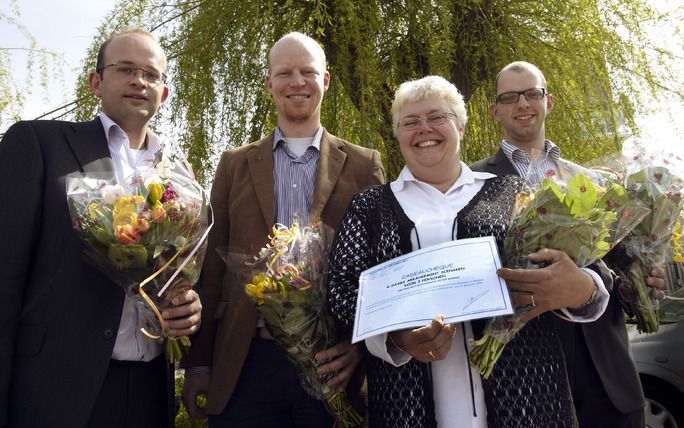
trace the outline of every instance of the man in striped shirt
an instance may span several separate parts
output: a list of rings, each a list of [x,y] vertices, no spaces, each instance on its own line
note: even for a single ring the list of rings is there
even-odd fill
[[[271,134],[259,141],[225,152],[218,166],[211,197],[215,218],[200,284],[203,295],[202,319],[205,325],[194,340],[191,350],[183,364],[186,369],[186,381],[182,397],[190,415],[196,418],[208,416],[210,427],[332,427],[332,419],[321,402],[308,396],[301,386],[293,366],[270,338],[252,303],[246,298],[240,277],[221,261],[214,249],[224,247],[254,255],[263,246],[274,222],[289,225],[296,219],[302,225],[315,217],[336,230],[353,195],[367,186],[385,182],[379,152],[349,143],[328,133],[320,124],[320,105],[330,80],[324,53],[316,41],[300,33],[289,33],[273,45],[268,58],[269,70],[266,83],[277,109],[277,126]],[[336,388],[358,389],[358,385],[350,381],[363,353],[358,347],[344,341],[316,355],[324,363],[319,369],[320,374],[335,373],[328,384]],[[196,397],[206,393],[208,403],[202,408],[197,406]]]
[[[611,288],[612,280],[603,279],[611,294],[607,309],[598,320],[588,323],[573,323],[554,317],[555,329],[562,342],[575,407],[581,428],[592,427],[643,427],[644,400],[636,367],[629,354],[625,320],[619,303],[617,285]],[[583,171],[582,167],[560,157],[560,149],[545,137],[545,118],[553,109],[553,98],[548,92],[546,80],[542,72],[532,64],[519,61],[505,66],[496,77],[496,99],[492,106],[492,115],[502,126],[505,137],[499,150],[489,158],[481,160],[470,166],[475,171],[485,171],[497,174],[518,174],[533,186],[546,177],[570,175]],[[658,289],[664,287],[664,271],[655,267],[646,282],[655,289],[651,292],[655,297],[662,294]],[[537,306],[542,312],[554,308],[550,302],[545,305],[543,299],[537,298]],[[509,281],[509,286],[515,287],[515,282]]]

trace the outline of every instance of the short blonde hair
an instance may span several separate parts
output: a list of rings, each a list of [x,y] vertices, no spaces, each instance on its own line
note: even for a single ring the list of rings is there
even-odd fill
[[[434,75],[430,75],[420,79],[407,81],[403,83],[397,88],[392,105],[393,132],[396,137],[398,133],[399,112],[408,104],[421,101],[431,97],[436,97],[445,101],[448,105],[451,112],[455,114],[455,119],[456,125],[460,128],[465,126],[467,121],[467,114],[464,99],[462,95],[454,85],[442,77]]]

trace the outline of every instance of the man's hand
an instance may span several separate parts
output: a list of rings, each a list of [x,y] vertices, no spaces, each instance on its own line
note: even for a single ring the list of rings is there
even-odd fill
[[[651,288],[650,293],[650,297],[654,299],[662,299],[664,296],[664,292],[662,291],[665,287],[665,272],[662,267],[654,267],[650,269],[649,275],[646,279],[646,284]]]
[[[162,316],[165,321],[168,334],[173,337],[189,336],[195,333],[200,328],[201,322],[201,313],[202,307],[199,296],[194,290],[189,290],[184,293],[180,294],[172,299],[172,306],[163,309]]]
[[[352,376],[355,369],[361,360],[363,355],[358,345],[351,344],[350,341],[343,341],[323,351],[317,353],[315,357],[317,361],[330,361],[318,367],[317,373],[322,377],[329,374],[335,374],[325,383],[333,388],[343,389],[346,387]]]
[[[546,267],[538,269],[513,269],[503,268],[498,270],[497,274],[505,280],[512,291],[512,301],[517,306],[533,305],[531,309],[521,319],[526,322],[548,311],[563,308],[578,308],[588,301],[594,290],[594,284],[591,276],[577,267],[567,254],[561,251],[549,249],[543,249],[535,253],[529,255],[529,260],[534,263],[547,263]]]
[[[190,374],[186,374],[183,388],[181,394],[181,398],[189,416],[194,419],[203,419],[207,417],[205,410],[197,404],[198,397],[206,394],[209,388],[210,378],[210,374],[206,373]]]
[[[442,315],[438,315],[430,324],[416,329],[409,329],[392,332],[388,334],[388,343],[393,343],[419,361],[426,363],[444,359],[448,353],[451,347],[451,343],[456,330],[455,324],[445,324],[444,319]]]

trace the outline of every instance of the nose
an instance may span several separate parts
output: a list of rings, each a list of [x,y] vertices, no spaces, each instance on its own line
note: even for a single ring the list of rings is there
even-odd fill
[[[296,71],[292,73],[290,81],[290,85],[293,86],[302,86],[306,83],[305,82],[304,78],[301,72],[297,71]]]
[[[518,106],[525,107],[529,105],[529,103],[527,99],[523,93],[520,93],[518,97],[518,101],[517,102]]]
[[[136,85],[145,86],[149,83],[144,79],[144,72],[142,69],[134,68],[133,73],[129,78],[130,83]]]
[[[421,132],[431,132],[433,128],[428,122],[426,117],[420,117],[417,129]]]

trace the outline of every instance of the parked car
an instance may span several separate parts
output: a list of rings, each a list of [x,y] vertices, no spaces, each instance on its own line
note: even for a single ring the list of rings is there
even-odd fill
[[[684,322],[661,325],[658,332],[653,334],[639,334],[634,326],[629,326],[631,350],[636,363],[647,402],[646,409],[646,427],[651,428],[684,428]]]

